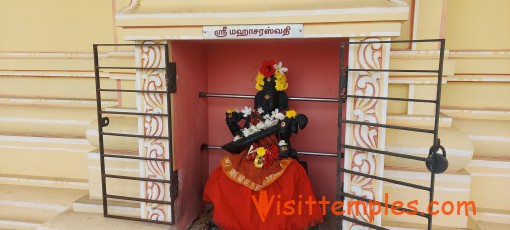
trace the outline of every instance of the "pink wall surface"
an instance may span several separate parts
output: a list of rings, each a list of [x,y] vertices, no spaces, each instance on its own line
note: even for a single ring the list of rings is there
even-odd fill
[[[198,98],[198,92],[254,95],[257,91],[255,87],[255,78],[263,60],[270,59],[282,62],[289,70],[286,74],[289,87],[286,91],[289,96],[338,98],[339,56],[341,39],[295,39],[297,40],[195,41],[186,41],[172,42],[172,60],[177,63],[177,92],[174,96],[174,154],[176,167],[179,171],[181,187],[176,206],[176,213],[179,228],[186,226],[195,218],[202,207],[201,196],[207,179],[211,172],[219,166],[219,162],[225,151],[211,150],[199,151],[200,144],[205,143],[219,147],[233,139],[225,123],[225,111],[230,108],[253,107],[253,99]],[[290,108],[308,116],[309,122],[307,127],[291,138],[292,146],[299,151],[337,153],[337,132],[338,104],[323,102],[305,102],[289,101]],[[300,160],[308,162],[308,174],[314,190],[319,199],[323,195],[330,200],[334,200],[336,187],[336,157],[301,156]]]
[[[203,208],[202,194],[204,185],[208,177],[208,155],[201,152],[200,149],[201,144],[207,143],[207,105],[205,100],[198,98],[198,93],[207,89],[207,71],[206,46],[203,44],[175,41],[171,43],[171,57],[172,61],[177,63],[177,93],[173,94],[173,122],[174,166],[179,174],[179,193],[175,205],[175,217],[177,229],[186,229],[201,212]]]

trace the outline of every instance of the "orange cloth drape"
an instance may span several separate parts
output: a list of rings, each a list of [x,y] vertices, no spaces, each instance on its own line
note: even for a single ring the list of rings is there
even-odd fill
[[[221,166],[214,171],[208,181],[205,188],[203,199],[207,202],[213,203],[214,207],[213,212],[213,218],[216,225],[224,230],[254,230],[263,229],[267,230],[292,229],[306,229],[323,221],[322,210],[318,204],[308,205],[304,203],[309,199],[316,200],[305,170],[296,160],[290,159],[283,159],[288,161],[288,165],[283,170],[284,172],[275,180],[258,191],[256,191],[226,175]],[[269,208],[264,222],[257,209],[256,202],[260,204],[261,194],[267,194]],[[269,203],[272,197],[274,202]],[[293,210],[289,208],[292,205]],[[285,207],[286,203],[289,207]]]

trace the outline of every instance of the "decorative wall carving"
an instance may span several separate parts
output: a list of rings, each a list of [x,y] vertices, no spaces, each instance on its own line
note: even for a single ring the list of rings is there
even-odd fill
[[[349,56],[349,68],[362,69],[388,69],[390,44],[361,44],[359,45],[350,45]],[[388,79],[388,74],[385,72],[363,71],[354,72],[350,71],[348,77],[348,93],[352,94],[366,96],[383,97],[387,97]],[[386,101],[373,99],[361,98],[349,98],[347,101],[346,112],[346,119],[374,123],[386,123]],[[367,148],[383,150],[385,145],[385,132],[384,128],[363,125],[347,124],[345,144]],[[384,164],[384,155],[349,149],[345,149],[345,156],[344,167],[353,171],[356,171],[371,175],[382,176]],[[344,192],[358,196],[380,201],[382,198],[382,182],[374,179],[348,174],[344,174]],[[365,222],[381,225],[381,216],[379,215],[372,218],[363,211],[361,206],[350,206],[351,210],[347,210],[348,206],[345,203],[344,210],[350,211],[349,216]],[[368,229],[367,227],[344,221],[344,229]],[[361,41],[378,41],[382,38],[366,38]],[[358,215],[355,208],[360,209]],[[351,39],[351,41],[359,41],[356,39]],[[347,203],[350,199],[346,198]]]
[[[141,0],[131,0],[129,5],[119,10],[119,13],[122,14],[128,14],[135,10],[136,9],[140,6]]]
[[[136,61],[139,67],[152,68],[164,68],[166,57],[164,46],[152,41],[144,41],[142,46],[138,46],[136,52]],[[161,91],[166,91],[165,70],[144,69],[137,70],[137,86],[139,90]],[[167,102],[166,95],[162,93],[139,93],[137,97],[137,107],[139,112],[150,113],[166,113],[167,109]],[[168,131],[168,125],[166,121],[166,117],[158,116],[139,116],[138,121],[138,129],[140,134],[151,136],[166,136],[171,135]],[[142,138],[139,142],[139,152],[140,156],[145,157],[165,159],[169,158],[168,140],[164,139]],[[169,163],[162,161],[141,161],[140,165],[141,167],[140,176],[144,178],[161,179],[169,180],[170,170]],[[148,199],[164,201],[170,200],[170,195],[169,184],[150,182],[143,182],[141,186],[141,197]],[[150,203],[142,203],[141,216],[143,218],[162,221],[171,221],[171,206],[162,204]]]

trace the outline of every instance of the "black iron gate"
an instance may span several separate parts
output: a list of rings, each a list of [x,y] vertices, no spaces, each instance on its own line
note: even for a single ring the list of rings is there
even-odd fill
[[[377,202],[391,209],[393,205],[344,192],[344,186],[341,180],[342,175],[356,175],[425,191],[429,191],[429,202],[432,202],[434,198],[434,190],[435,174],[440,173],[446,170],[447,164],[444,148],[440,144],[438,135],[440,104],[442,78],[445,43],[445,39],[427,39],[429,40],[377,41],[364,40],[357,42],[342,42],[340,56],[340,72],[339,101],[345,102],[346,99],[351,98],[355,99],[359,98],[379,100],[386,100],[410,102],[429,103],[435,104],[434,124],[433,129],[427,129],[374,123],[363,121],[357,121],[344,119],[344,113],[341,102],[339,105],[338,120],[339,134],[338,138],[337,157],[337,199],[344,201],[347,198],[365,202]],[[438,63],[438,68],[433,70],[390,69],[359,69],[346,67],[346,58],[344,52],[350,45],[375,44],[383,45],[389,43],[439,43],[440,50]],[[399,98],[387,97],[374,97],[357,95],[353,92],[347,92],[347,85],[348,73],[358,72],[360,71],[383,72],[398,72],[421,73],[437,74],[437,81],[436,96],[434,100],[424,99]],[[406,131],[427,133],[433,135],[433,142],[427,158],[399,153],[344,144],[342,136],[342,124],[363,125],[391,129],[406,130]],[[343,167],[343,155],[344,149],[348,149],[379,154],[420,161],[424,162],[424,166],[431,170],[429,187],[391,179],[350,170]],[[364,221],[344,215],[337,216],[337,225],[340,230],[345,220],[352,223],[374,229],[387,229]],[[413,210],[401,207],[393,207],[397,210],[407,212],[428,219],[427,229],[432,229],[432,207],[428,211],[422,210],[417,212]],[[437,153],[441,148],[442,154]],[[344,213],[343,207],[339,212]]]
[[[171,107],[171,94],[176,92],[176,64],[169,62],[168,53],[168,44],[151,43],[133,44],[93,44],[96,91],[98,126],[102,189],[103,213],[105,217],[133,220],[157,223],[170,224],[174,224],[174,201],[177,195],[178,189],[178,182],[177,171],[173,170],[172,146]],[[129,66],[101,66],[99,63],[99,56],[98,47],[131,47],[135,49],[142,49],[147,46],[151,49],[159,49],[160,54],[157,66],[144,66],[140,67]],[[137,75],[142,73],[149,74],[158,71],[158,76],[163,75],[164,81],[157,90],[137,89],[103,88],[101,86],[100,70],[105,69],[131,71],[141,71]],[[166,111],[162,110],[148,110],[142,111],[140,107],[135,111],[107,111],[102,108],[101,100],[102,92],[132,93],[136,94],[161,98],[165,102]],[[111,136],[142,139],[150,141],[156,141],[161,140],[166,141],[167,145],[166,155],[156,157],[146,156],[139,153],[139,155],[117,154],[105,153],[105,149],[104,136]],[[105,158],[119,158],[137,161],[148,162],[159,162],[169,169],[167,175],[163,175],[163,179],[150,176],[146,177],[137,177],[121,175],[117,175],[106,173],[105,166]],[[166,134],[163,132],[156,134],[149,133],[145,130],[141,133],[104,132],[102,129],[110,124],[110,119],[104,114],[112,114],[124,116],[140,116],[144,119],[158,119],[164,123],[163,127],[166,127]],[[133,197],[117,195],[108,193],[107,178],[111,178],[123,180],[137,181],[141,183],[148,183],[159,186],[164,189],[168,188],[170,199],[163,197],[150,198],[145,195],[140,197]],[[118,215],[110,214],[108,209],[109,199],[138,202],[141,205],[163,205],[170,206],[171,213],[164,217],[154,215],[147,218],[142,218],[141,212],[139,217]]]

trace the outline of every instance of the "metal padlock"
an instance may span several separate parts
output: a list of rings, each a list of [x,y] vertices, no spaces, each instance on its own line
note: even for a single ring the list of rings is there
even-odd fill
[[[448,167],[448,161],[446,157],[446,152],[445,148],[441,145],[440,146],[440,141],[438,140],[436,145],[432,146],[429,151],[429,156],[427,157],[426,164],[427,169],[431,172],[438,174],[443,173]],[[439,154],[438,151],[440,148],[443,154]],[[432,171],[432,164],[434,161],[434,168]]]

